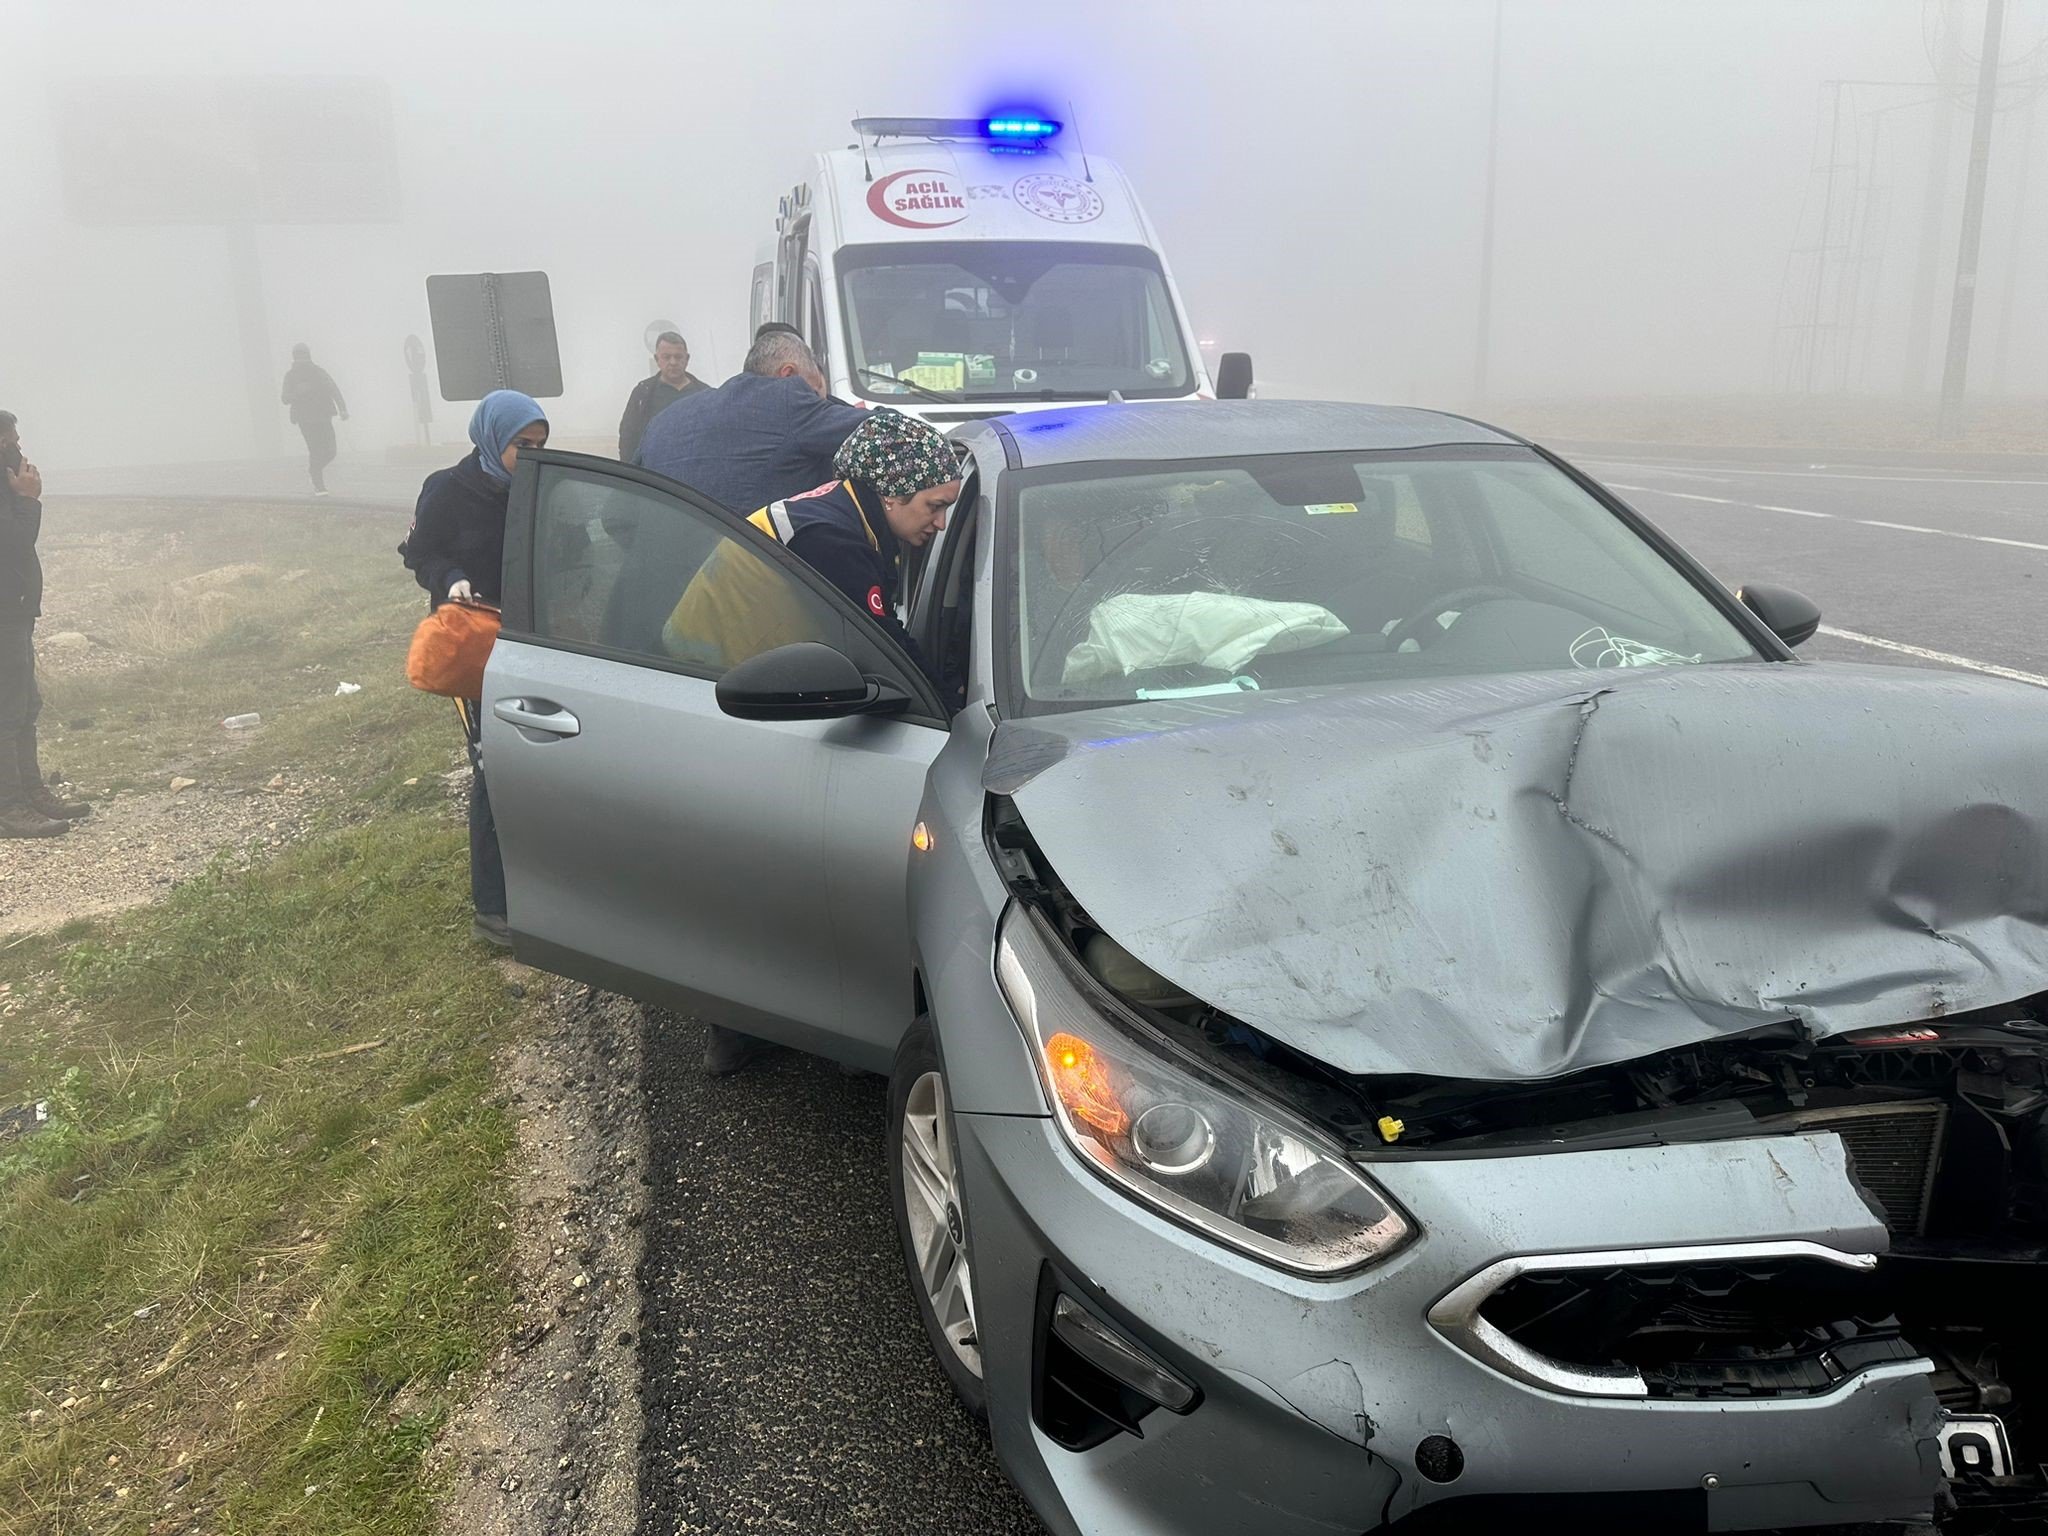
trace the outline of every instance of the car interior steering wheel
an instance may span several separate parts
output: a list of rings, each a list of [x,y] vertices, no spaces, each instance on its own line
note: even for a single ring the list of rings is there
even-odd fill
[[[1519,598],[1523,595],[1510,588],[1496,584],[1472,584],[1430,599],[1427,604],[1400,622],[1387,636],[1387,648],[1397,652],[1407,640],[1414,639],[1419,647],[1428,647],[1446,631],[1436,620],[1447,611],[1462,611],[1477,603]]]

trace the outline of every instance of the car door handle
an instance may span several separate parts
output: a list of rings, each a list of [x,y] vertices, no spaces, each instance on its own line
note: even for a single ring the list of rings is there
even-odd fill
[[[493,701],[493,714],[499,719],[520,728],[539,731],[565,737],[580,735],[580,722],[574,714],[544,701],[513,698]]]

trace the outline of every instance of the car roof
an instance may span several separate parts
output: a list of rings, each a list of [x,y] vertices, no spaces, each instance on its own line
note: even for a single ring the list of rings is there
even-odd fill
[[[1427,410],[1340,402],[1244,400],[1122,403],[1013,414],[957,428],[954,435],[972,443],[988,432],[1009,438],[1019,467],[1098,461],[1176,460],[1276,453],[1395,450],[1460,445],[1522,445],[1525,440],[1469,419]]]

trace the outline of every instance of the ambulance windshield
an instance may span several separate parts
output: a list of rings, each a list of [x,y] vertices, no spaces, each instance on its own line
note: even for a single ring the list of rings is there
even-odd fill
[[[890,400],[933,392],[966,400],[1102,400],[1113,390],[1128,398],[1166,398],[1193,393],[1195,378],[1158,259],[1145,247],[1018,241],[1014,242],[942,242],[845,247],[838,254],[853,389],[871,400]]]

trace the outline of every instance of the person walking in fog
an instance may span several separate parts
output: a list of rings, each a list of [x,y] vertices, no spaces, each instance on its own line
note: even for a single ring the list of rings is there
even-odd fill
[[[476,450],[453,467],[429,475],[418,499],[413,524],[398,551],[435,608],[445,601],[499,605],[506,515],[512,476],[521,447],[544,447],[550,428],[540,404],[525,394],[501,389],[483,397],[471,419],[468,432]],[[504,870],[488,796],[480,740],[480,700],[456,701],[474,773],[469,806],[470,865],[475,937],[504,948],[511,944]]]
[[[289,407],[291,419],[299,428],[307,446],[309,469],[315,496],[328,496],[323,471],[336,457],[335,416],[348,421],[348,412],[340,391],[327,371],[312,361],[309,345],[300,342],[293,347],[293,361],[283,380],[280,402]]]
[[[647,426],[663,409],[683,397],[711,387],[688,372],[689,350],[683,338],[677,332],[665,331],[657,338],[654,354],[657,372],[637,384],[629,396],[619,427],[619,460],[633,463]]]
[[[43,777],[37,753],[36,727],[41,703],[36,681],[33,635],[44,585],[36,547],[42,518],[40,470],[23,456],[16,415],[0,410],[0,836],[11,838],[48,838],[66,834],[72,822],[90,814],[86,805],[65,802],[51,792]]]

